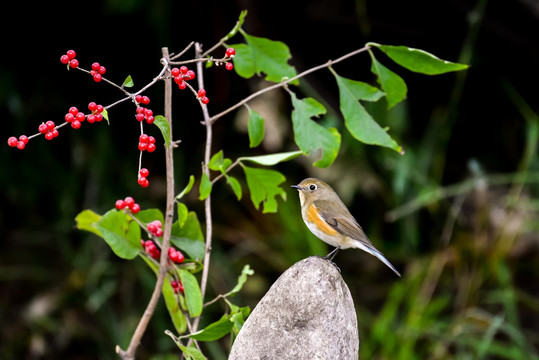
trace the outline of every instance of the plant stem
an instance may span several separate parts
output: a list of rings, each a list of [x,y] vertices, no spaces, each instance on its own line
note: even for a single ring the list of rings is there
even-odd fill
[[[167,272],[168,264],[168,251],[175,203],[174,184],[173,151],[174,145],[171,141],[170,146],[166,148],[165,156],[166,160],[167,196],[164,231],[161,249],[161,253],[159,269],[157,276],[157,280],[150,300],[137,326],[126,351],[122,350],[118,345],[115,350],[123,360],[134,360],[136,351],[144,334],[154,312],[162,291],[165,276]],[[165,80],[165,117],[169,122],[171,129],[170,133],[172,138],[172,115],[171,98],[172,92],[171,79]],[[168,68],[169,55],[168,50],[165,46],[162,50],[164,69]]]
[[[201,289],[202,299],[204,299],[208,278],[210,261],[212,237],[212,224],[211,201],[211,193],[205,200],[204,204],[205,212],[206,231],[205,250],[202,275],[201,278]],[[206,128],[206,138],[203,171],[209,178],[209,169],[207,165],[209,163],[211,155],[212,135],[212,123],[208,111],[207,106],[201,103],[204,120],[204,124]],[[204,88],[203,69],[203,62],[197,62],[197,76],[199,89]],[[196,42],[195,47],[196,58],[202,56],[202,45]],[[198,317],[194,320],[193,327],[194,331],[196,331],[199,323],[200,317]]]

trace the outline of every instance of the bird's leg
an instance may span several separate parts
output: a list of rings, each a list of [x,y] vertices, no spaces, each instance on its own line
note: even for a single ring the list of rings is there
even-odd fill
[[[340,250],[340,249],[341,248],[337,247],[333,250],[327,255],[323,258],[325,259],[331,262],[332,262],[333,259],[337,254]]]

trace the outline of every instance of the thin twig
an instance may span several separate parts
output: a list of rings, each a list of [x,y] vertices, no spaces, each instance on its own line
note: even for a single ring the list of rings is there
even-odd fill
[[[267,92],[284,86],[296,80],[316,71],[329,67],[342,61],[359,53],[369,50],[371,46],[366,46],[346,54],[334,60],[330,60],[327,62],[309,69],[295,76],[285,80],[279,83],[269,86],[254,93],[240,101],[234,105],[223,111],[211,117],[210,120],[213,124],[217,120],[223,116],[245,104],[255,98]]]

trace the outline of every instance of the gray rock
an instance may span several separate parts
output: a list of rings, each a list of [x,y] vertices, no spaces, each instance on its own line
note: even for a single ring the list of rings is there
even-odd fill
[[[359,342],[356,313],[350,292],[336,267],[328,261],[318,257],[310,257],[295,264],[279,277],[255,308],[244,324],[232,347],[229,360],[261,360],[280,359],[309,360],[320,359],[341,360],[358,359]]]

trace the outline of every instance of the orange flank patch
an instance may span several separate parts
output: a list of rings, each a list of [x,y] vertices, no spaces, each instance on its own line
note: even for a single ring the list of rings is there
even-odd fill
[[[326,222],[320,215],[317,209],[314,205],[311,205],[308,210],[307,213],[307,220],[312,223],[316,224],[319,230],[326,234],[331,236],[333,235],[337,235],[338,233],[336,230],[326,223]]]

